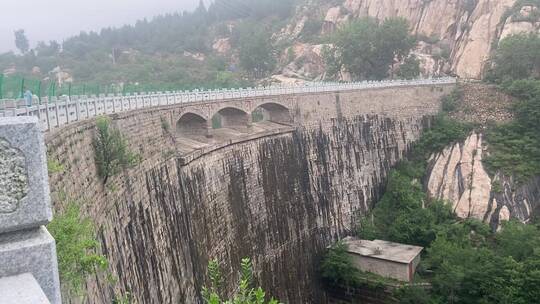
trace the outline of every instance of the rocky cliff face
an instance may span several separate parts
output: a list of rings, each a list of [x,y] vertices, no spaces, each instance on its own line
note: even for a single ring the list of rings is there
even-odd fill
[[[338,27],[351,19],[368,16],[381,19],[392,17],[404,17],[410,22],[411,32],[419,38],[419,44],[413,53],[420,59],[423,75],[437,75],[445,73],[454,74],[464,78],[480,79],[489,60],[492,49],[500,40],[508,35],[525,32],[538,32],[540,28],[538,8],[529,4],[522,7],[514,7],[516,0],[436,0],[429,1],[419,0],[404,1],[400,0],[345,0],[339,5],[326,4],[321,6],[311,3],[305,7],[316,6],[315,12],[306,8],[298,10],[297,16],[291,22],[297,26],[285,28],[282,32],[293,38],[297,37],[301,31],[298,26],[303,27],[311,17],[316,19],[321,10],[324,15],[324,21],[321,34],[325,34],[333,31]]]
[[[483,137],[481,133],[473,133],[462,143],[457,143],[444,149],[441,153],[431,156],[426,183],[426,187],[429,195],[434,198],[447,200],[452,203],[453,209],[460,218],[475,218],[490,224],[493,228],[497,228],[501,221],[515,218],[527,223],[533,215],[534,211],[540,207],[540,176],[523,185],[518,185],[511,179],[498,174],[493,177],[489,176],[482,163],[482,158],[487,154],[483,142]]]

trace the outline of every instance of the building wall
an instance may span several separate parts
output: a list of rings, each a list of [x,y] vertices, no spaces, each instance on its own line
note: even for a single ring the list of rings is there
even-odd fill
[[[87,281],[88,303],[110,303],[114,296],[130,292],[135,303],[196,303],[200,301],[199,292],[207,282],[205,274],[208,261],[216,257],[222,264],[228,292],[232,291],[242,257],[252,257],[257,280],[269,293],[286,303],[322,303],[326,298],[317,284],[315,272],[319,254],[336,239],[350,233],[358,216],[366,213],[380,194],[388,171],[407,151],[440,108],[440,97],[451,90],[452,86],[377,89],[343,93],[308,94],[282,97],[279,101],[290,106],[296,129],[229,145],[207,153],[185,165],[181,161],[174,128],[182,106],[147,109],[114,115],[114,123],[128,139],[130,148],[144,157],[142,163],[112,178],[104,186],[96,173],[92,143],[95,125],[93,121],[77,123],[47,135],[48,156],[61,162],[66,170],[49,177],[56,209],[60,211],[67,201],[77,201],[97,225],[102,250],[110,262],[109,271],[116,279],[112,282],[104,275],[91,278]],[[163,120],[174,126],[168,130],[163,128]]]
[[[384,260],[363,256],[356,254],[350,254],[353,260],[353,264],[360,270],[378,274],[384,277],[396,279],[402,281],[409,281],[409,264],[400,263]]]

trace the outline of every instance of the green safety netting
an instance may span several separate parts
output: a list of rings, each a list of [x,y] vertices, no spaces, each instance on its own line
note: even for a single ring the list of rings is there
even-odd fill
[[[125,94],[132,93],[164,91],[173,89],[169,87],[162,87],[150,85],[129,85],[131,84],[122,85],[80,84],[65,83],[61,86],[53,80],[42,80],[19,76],[5,76],[0,74],[0,99],[16,99],[21,98],[28,89],[33,95],[37,96],[40,100],[44,97],[48,98],[62,96],[88,95],[111,94]]]

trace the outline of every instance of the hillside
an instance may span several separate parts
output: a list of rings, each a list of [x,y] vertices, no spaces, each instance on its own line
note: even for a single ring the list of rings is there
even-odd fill
[[[448,74],[477,79],[483,76],[493,48],[503,38],[515,33],[538,32],[540,11],[536,0],[503,0],[499,1],[479,0],[435,0],[431,1],[359,0],[332,1],[310,0],[217,0],[207,8],[202,1],[198,9],[190,13],[177,13],[139,21],[135,25],[118,28],[104,28],[98,33],[84,33],[61,42],[39,43],[37,47],[20,56],[10,53],[0,55],[0,69],[8,77],[22,76],[47,83],[48,88],[53,81],[58,87],[70,83],[79,84],[71,93],[95,92],[95,86],[114,85],[97,92],[127,90],[157,90],[246,86],[265,80],[285,82],[328,79],[323,49],[330,41],[329,36],[349,21],[368,16],[382,20],[394,17],[403,17],[409,22],[409,32],[417,40],[411,53],[419,60],[421,76],[434,76]],[[351,80],[351,75],[345,72],[337,77],[341,80]],[[26,83],[36,88],[36,83]]]

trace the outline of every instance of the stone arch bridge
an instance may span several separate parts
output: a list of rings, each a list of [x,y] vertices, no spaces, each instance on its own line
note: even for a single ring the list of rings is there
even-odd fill
[[[196,90],[192,91],[154,92],[129,95],[70,96],[52,97],[50,101],[47,97],[40,101],[34,100],[32,106],[25,105],[25,100],[0,100],[0,116],[36,116],[40,119],[43,131],[50,131],[65,125],[99,116],[150,108],[165,107],[172,109],[181,109],[177,113],[181,131],[197,125],[202,126],[203,120],[208,127],[209,121],[217,114],[223,117],[223,125],[234,126],[244,125],[247,129],[253,121],[249,115],[259,109],[264,120],[282,123],[291,123],[294,105],[293,100],[287,97],[300,95],[333,92],[342,92],[360,90],[455,84],[456,78],[437,78],[432,79],[382,81],[374,82],[369,81],[350,83],[314,83],[303,85],[262,87],[242,89],[224,89],[204,91]]]
[[[38,116],[43,130],[51,134],[67,125],[79,123],[101,115],[129,116],[138,113],[166,113],[167,120],[162,121],[176,139],[176,149],[186,157],[185,162],[193,160],[192,152],[201,155],[219,148],[225,145],[274,134],[293,131],[293,126],[302,125],[302,118],[297,104],[298,98],[315,100],[317,96],[334,93],[338,102],[339,95],[348,92],[378,90],[447,85],[456,84],[456,78],[438,78],[430,79],[382,81],[369,81],[350,83],[314,83],[303,85],[262,87],[242,89],[225,89],[202,91],[155,92],[129,95],[76,96],[44,99],[29,106],[22,100],[3,100],[0,110],[0,116]],[[387,103],[387,99],[382,100]]]

